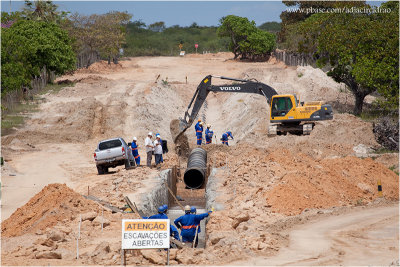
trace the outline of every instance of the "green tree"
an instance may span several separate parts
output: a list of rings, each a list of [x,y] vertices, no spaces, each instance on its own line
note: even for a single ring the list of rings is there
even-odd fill
[[[262,30],[270,32],[275,33],[279,32],[281,29],[281,23],[275,22],[266,22],[262,24],[258,27],[258,28]]]
[[[235,58],[247,59],[254,60],[264,60],[269,58],[276,45],[275,39],[275,35],[261,30],[256,27],[254,21],[250,21],[246,18],[230,15],[229,15],[220,19],[221,26],[218,29],[218,36],[223,37],[229,37],[231,41],[228,48],[234,53]]]
[[[382,4],[381,8],[391,9],[390,13],[378,13],[374,12],[366,13],[349,12],[330,14],[314,14],[303,22],[293,25],[292,30],[301,36],[297,41],[297,51],[313,53],[318,60],[318,67],[328,66],[330,69],[328,73],[335,81],[345,83],[353,94],[355,98],[355,104],[354,113],[358,115],[362,112],[365,97],[373,92],[377,91],[386,98],[386,105],[393,107],[398,107],[399,79],[398,57],[399,51],[399,24],[398,20],[399,12],[399,2],[390,2]],[[364,8],[372,8],[366,4]]]
[[[120,48],[125,44],[126,40],[126,26],[129,22],[132,16],[126,12],[120,12],[115,11],[102,15],[100,15],[96,21],[95,30],[100,46],[97,48],[102,56],[108,58],[108,63],[111,64],[111,58],[117,57]]]
[[[151,23],[148,27],[149,30],[156,32],[160,32],[164,31],[166,27],[164,22],[160,21],[161,22],[156,22],[152,24]]]
[[[74,51],[78,54],[87,49],[90,51],[97,51],[103,58],[107,58],[111,63],[111,58],[115,57],[118,53],[120,48],[126,43],[126,28],[132,16],[126,12],[108,12],[110,13],[100,15],[94,14],[89,16],[81,15],[77,13],[73,14],[62,24],[63,28],[67,30],[73,42]]]
[[[74,69],[76,59],[70,44],[70,40],[67,33],[61,29],[57,24],[38,21],[20,20],[7,29],[3,29],[1,42],[2,46],[1,55],[1,63],[2,69],[1,78],[1,86],[2,94],[8,91],[16,90],[23,86],[29,86],[29,82],[34,76],[39,74],[42,67],[46,66],[48,70],[53,71],[57,74],[61,74],[67,71]]]
[[[288,8],[287,10],[282,12],[280,16],[281,20],[281,28],[278,34],[277,33],[279,43],[283,44],[284,48],[292,48],[290,46],[286,47],[286,42],[290,42],[293,38],[297,39],[298,36],[295,36],[292,30],[291,35],[288,31],[292,25],[296,24],[305,20],[314,14],[322,13],[328,9],[341,8],[346,6],[361,7],[365,5],[365,0],[359,1],[301,1],[296,0],[294,1],[282,1]]]

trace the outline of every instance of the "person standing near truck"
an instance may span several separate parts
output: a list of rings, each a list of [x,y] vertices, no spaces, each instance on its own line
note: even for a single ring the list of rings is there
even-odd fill
[[[163,147],[163,140],[160,138],[160,142],[162,150],[161,158],[160,162],[163,163],[164,162],[163,159],[163,152],[164,154]],[[160,134],[158,132],[156,135],[156,139],[158,137],[160,137]]]
[[[150,167],[151,167],[152,155],[154,148],[154,146],[152,140],[151,141],[152,136],[152,132],[149,132],[148,135],[145,140],[145,145],[147,157],[147,166]]]
[[[162,151],[162,145],[160,140],[161,140],[160,136],[159,134],[156,138],[156,140],[154,142],[154,148],[155,160],[156,166],[160,164],[161,163]]]
[[[139,166],[140,164],[140,157],[138,151],[137,138],[135,137],[133,137],[133,140],[131,144],[132,152],[133,156],[135,160],[136,165]]]

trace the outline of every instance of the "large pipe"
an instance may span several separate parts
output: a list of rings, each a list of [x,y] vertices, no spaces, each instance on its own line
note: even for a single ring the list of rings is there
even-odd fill
[[[207,153],[204,149],[200,148],[196,148],[191,151],[188,159],[187,168],[184,174],[184,182],[186,186],[192,189],[196,189],[201,188],[204,182],[206,177],[207,159]]]

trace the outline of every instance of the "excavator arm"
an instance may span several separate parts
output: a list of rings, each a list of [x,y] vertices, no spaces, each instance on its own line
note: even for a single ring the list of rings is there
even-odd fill
[[[217,92],[240,93],[251,93],[263,95],[267,100],[268,104],[270,104],[272,96],[278,93],[271,87],[265,84],[256,81],[239,79],[232,78],[221,76],[217,76],[207,75],[201,82],[197,88],[195,93],[188,106],[183,119],[181,117],[179,126],[180,132],[175,139],[188,129],[192,124],[207,97],[209,92]],[[212,78],[216,78],[238,82],[238,83],[227,85],[212,85],[211,82]]]

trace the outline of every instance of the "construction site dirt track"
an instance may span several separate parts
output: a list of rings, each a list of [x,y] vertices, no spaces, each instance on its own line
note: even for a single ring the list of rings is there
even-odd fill
[[[160,170],[145,167],[128,170],[118,167],[103,175],[98,175],[93,158],[94,149],[100,140],[121,136],[128,142],[137,136],[142,165],[146,159],[144,140],[149,131],[160,134],[163,139],[168,141],[169,153],[165,155],[161,170],[169,168],[175,165],[185,166],[185,157],[196,145],[195,131],[189,127],[176,147],[172,140],[178,125],[200,81],[209,74],[245,79],[253,78],[271,86],[280,94],[297,94],[302,101],[322,100],[332,104],[347,105],[353,101],[352,95],[320,70],[309,67],[288,67],[272,58],[267,62],[250,63],[233,60],[230,52],[180,57],[141,57],[125,59],[117,65],[98,62],[86,69],[58,78],[61,83],[75,83],[57,92],[44,95],[44,101],[23,127],[14,134],[2,137],[2,155],[6,162],[2,169],[2,265],[119,265],[121,261],[121,218],[138,218],[133,214],[114,213],[82,195],[92,195],[116,207],[123,207],[125,194],[132,194],[139,206],[142,197],[153,190],[152,185]],[[333,216],[338,223],[342,215],[367,209],[372,215],[375,209],[398,206],[399,194],[398,153],[376,153],[380,147],[375,141],[371,123],[350,114],[334,114],[334,120],[317,122],[310,136],[285,135],[268,138],[267,133],[269,122],[269,107],[265,99],[259,95],[230,93],[210,93],[198,117],[212,125],[215,135],[212,145],[201,145],[208,153],[208,162],[215,170],[213,181],[215,212],[208,218],[206,248],[171,250],[170,264],[205,265],[246,264],[244,259],[255,258],[254,264],[268,264],[268,258],[276,258],[290,245],[292,229],[302,224],[304,231]],[[343,251],[336,245],[346,241],[373,235],[380,245],[374,248],[378,265],[388,265],[398,261],[398,221],[383,212],[385,229],[391,236],[381,235],[375,224],[367,225],[362,229],[349,229],[327,254],[321,254],[321,260],[327,264],[343,265],[354,263],[359,255],[335,257]],[[128,265],[165,265],[166,255],[164,251],[144,250],[127,254]],[[221,134],[229,130],[235,138],[229,141],[229,147],[220,143]],[[365,249],[364,243],[354,242],[351,250]],[[79,259],[76,259],[78,230],[80,228]],[[377,182],[382,183],[383,197],[378,196]],[[366,101],[372,102],[373,98],[367,96]],[[384,257],[387,250],[391,257]]]

